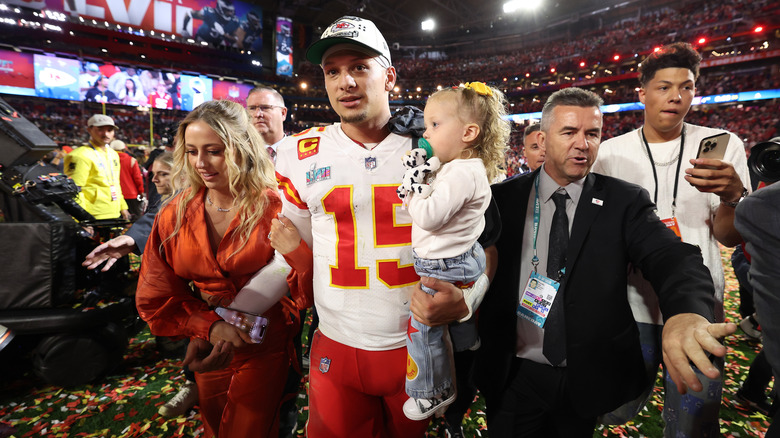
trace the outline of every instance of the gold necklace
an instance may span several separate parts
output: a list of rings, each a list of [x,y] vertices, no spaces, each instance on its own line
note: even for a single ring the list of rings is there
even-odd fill
[[[215,207],[218,212],[228,212],[232,210],[235,206],[235,205],[227,209],[221,208],[217,206],[214,205],[214,204],[207,193],[206,195],[206,199],[211,206]]]

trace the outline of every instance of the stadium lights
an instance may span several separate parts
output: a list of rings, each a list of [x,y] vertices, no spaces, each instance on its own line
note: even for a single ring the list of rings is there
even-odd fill
[[[515,12],[521,9],[524,9],[528,11],[532,11],[540,7],[542,3],[542,0],[513,0],[506,2],[503,6],[503,12],[509,14]]]
[[[432,19],[427,19],[421,22],[421,27],[423,31],[430,31],[434,30],[435,26],[435,21]]]

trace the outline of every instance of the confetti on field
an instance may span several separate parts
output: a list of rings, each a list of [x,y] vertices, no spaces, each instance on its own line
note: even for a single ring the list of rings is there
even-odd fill
[[[0,438],[37,437],[92,437],[121,438],[158,436],[196,438],[205,434],[197,408],[185,417],[166,419],[157,414],[157,408],[174,395],[184,380],[179,360],[163,358],[157,350],[154,336],[145,330],[132,340],[121,365],[106,377],[89,385],[66,389],[48,386],[27,370],[0,386]],[[761,344],[750,340],[739,331],[724,341],[728,349],[725,373],[720,426],[722,435],[743,438],[764,436],[770,421],[764,416],[749,410],[736,401],[735,395],[748,372],[751,361],[760,350]],[[621,426],[598,427],[593,437],[661,437],[662,433],[663,388],[657,385],[649,403],[631,422]],[[738,284],[730,265],[731,251],[723,249],[722,254],[726,276],[726,320],[732,322],[740,322]],[[478,396],[467,413],[463,426],[467,437],[489,437],[484,400]],[[304,426],[308,416],[307,395],[308,378],[304,376],[298,400],[299,418],[296,433],[299,438],[304,437]],[[434,419],[426,436],[431,437],[446,437],[443,419]]]

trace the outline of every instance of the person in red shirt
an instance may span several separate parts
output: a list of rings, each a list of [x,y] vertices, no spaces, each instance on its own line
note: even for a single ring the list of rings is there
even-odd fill
[[[149,103],[153,108],[160,109],[173,109],[173,99],[171,95],[167,93],[166,88],[164,82],[158,82],[155,91],[149,94]]]
[[[120,164],[120,185],[122,189],[122,193],[128,206],[128,210],[131,215],[131,220],[134,221],[143,214],[143,198],[145,197],[144,190],[143,175],[138,164],[137,160],[127,153],[126,144],[120,140],[113,140],[109,145],[118,153]]]

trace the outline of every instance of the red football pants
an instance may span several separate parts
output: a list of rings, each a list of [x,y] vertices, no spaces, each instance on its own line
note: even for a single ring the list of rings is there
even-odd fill
[[[401,408],[408,397],[405,391],[405,376],[407,352],[405,347],[384,351],[371,351],[352,348],[329,339],[318,331],[314,335],[310,356],[309,419],[307,425],[307,437],[312,438],[374,437],[381,438],[406,438],[423,437],[430,420],[414,421],[407,418]]]

